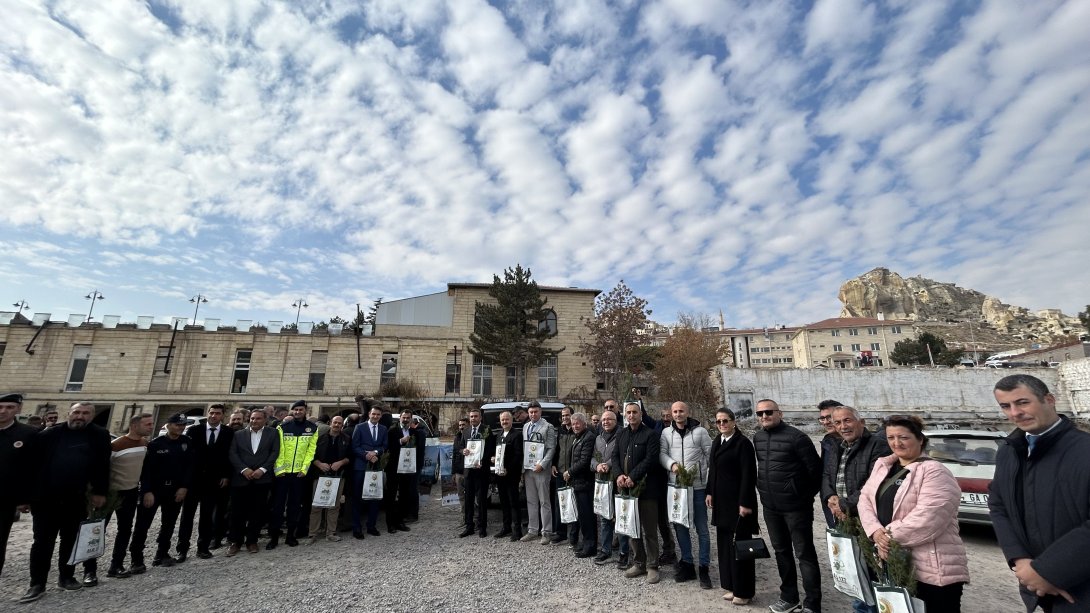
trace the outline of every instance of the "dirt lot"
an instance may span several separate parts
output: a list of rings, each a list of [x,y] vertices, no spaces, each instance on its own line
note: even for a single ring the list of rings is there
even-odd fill
[[[57,588],[55,567],[44,599],[26,606],[14,602],[27,588],[31,523],[28,517],[13,526],[4,576],[0,578],[0,611],[54,612],[187,611],[496,611],[677,611],[684,608],[694,611],[761,611],[777,599],[778,580],[773,560],[758,562],[758,595],[748,608],[723,603],[720,590],[701,590],[696,583],[676,584],[668,571],[659,585],[647,586],[641,579],[627,580],[612,566],[596,566],[588,560],[575,559],[568,547],[516,543],[490,538],[457,538],[458,511],[441,508],[437,500],[428,500],[411,532],[354,541],[348,533],[342,542],[288,548],[283,545],[275,551],[226,559],[220,549],[211,560],[193,559],[172,569],[149,568],[147,575],[121,580],[108,579],[102,571],[100,586],[68,593]],[[1021,609],[1013,576],[1005,567],[990,527],[964,526],[963,533],[968,548],[972,583],[967,587],[962,609],[967,612],[1013,612]],[[826,586],[823,605],[826,612],[851,611],[848,599]],[[820,536],[818,546],[825,579],[829,574]],[[499,512],[492,510],[493,531],[499,520]],[[819,535],[824,527],[815,523],[815,533]],[[148,543],[149,560],[155,544]]]

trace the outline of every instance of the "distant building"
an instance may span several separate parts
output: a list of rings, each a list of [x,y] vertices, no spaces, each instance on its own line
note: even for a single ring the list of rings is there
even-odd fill
[[[800,327],[792,338],[794,365],[799,368],[853,368],[870,367],[893,368],[888,356],[896,342],[911,337],[913,322],[870,318],[831,318]]]
[[[1069,360],[1090,357],[1090,342],[1084,341],[1074,341],[1045,348],[1009,356],[1006,360],[1012,362],[1021,362],[1044,365],[1059,363]]]
[[[800,328],[796,327],[777,326],[770,328],[736,329],[726,329],[718,333],[729,338],[732,350],[733,366],[739,368],[796,368],[792,338]]]

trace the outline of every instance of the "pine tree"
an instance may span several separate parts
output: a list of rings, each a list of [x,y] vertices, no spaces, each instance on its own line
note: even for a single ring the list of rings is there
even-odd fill
[[[496,364],[516,368],[516,399],[525,393],[525,378],[527,369],[540,365],[564,349],[550,349],[545,345],[552,334],[544,323],[549,310],[545,308],[546,300],[541,297],[537,283],[532,280],[530,269],[517,265],[512,269],[505,269],[503,280],[495,275],[489,293],[496,304],[477,302],[473,332],[469,336],[471,354]]]

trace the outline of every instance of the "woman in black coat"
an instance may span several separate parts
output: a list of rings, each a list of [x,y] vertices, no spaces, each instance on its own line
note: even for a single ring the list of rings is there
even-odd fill
[[[711,523],[716,526],[720,581],[722,588],[727,592],[722,597],[736,605],[747,605],[755,593],[755,561],[736,561],[735,539],[749,539],[759,530],[756,513],[757,502],[756,483],[757,470],[755,452],[752,442],[736,429],[735,415],[730,409],[720,408],[716,414],[716,424],[719,435],[713,440],[706,491],[706,503],[711,511]]]

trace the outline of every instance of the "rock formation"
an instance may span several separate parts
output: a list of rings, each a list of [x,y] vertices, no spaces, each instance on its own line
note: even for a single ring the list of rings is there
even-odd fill
[[[1071,334],[1078,334],[1079,324],[1077,318],[1066,316],[1057,309],[1048,309],[1033,313],[1022,307],[1009,305],[975,290],[962,288],[952,283],[943,283],[918,276],[907,278],[885,268],[877,268],[847,281],[840,288],[838,297],[843,305],[840,317],[878,317],[913,320],[929,329],[935,324],[942,324],[955,330],[963,328],[969,333],[964,336],[977,335],[990,345],[1038,343],[1047,344]]]

